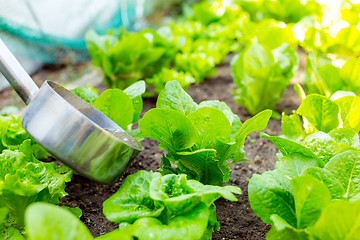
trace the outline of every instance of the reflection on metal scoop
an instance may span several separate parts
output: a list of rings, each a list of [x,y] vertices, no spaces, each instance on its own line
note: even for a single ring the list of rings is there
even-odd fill
[[[119,176],[142,149],[141,145],[131,136],[106,116],[85,101],[69,91],[53,82],[47,80],[39,89],[30,77],[0,39],[0,71],[5,77],[28,106],[26,108],[22,116],[22,123],[24,128],[31,136],[36,141],[54,156],[70,167],[85,177],[107,184],[113,181]]]

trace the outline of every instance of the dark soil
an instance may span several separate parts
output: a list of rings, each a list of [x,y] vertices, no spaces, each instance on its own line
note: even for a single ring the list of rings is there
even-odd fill
[[[218,220],[222,229],[213,233],[213,239],[265,239],[266,234],[271,227],[264,223],[255,215],[250,207],[247,188],[249,179],[255,174],[260,174],[268,170],[273,169],[276,159],[275,155],[277,151],[276,147],[272,143],[265,139],[260,139],[258,133],[252,133],[247,139],[245,143],[245,158],[250,160],[244,162],[238,163],[231,166],[232,171],[229,184],[239,186],[242,190],[244,194],[238,196],[239,202],[231,202],[220,198],[216,203]],[[117,228],[118,224],[108,221],[102,213],[102,203],[118,190],[126,176],[134,173],[139,170],[156,171],[160,165],[162,151],[157,146],[157,142],[151,139],[146,139],[141,143],[144,149],[137,157],[131,165],[118,181],[110,185],[103,185],[86,179],[74,174],[72,181],[67,184],[66,191],[69,195],[60,200],[60,204],[72,207],[78,207],[82,209],[83,213],[81,220],[87,225],[94,237],[107,233]],[[194,85],[189,88],[188,92],[193,98],[198,103],[204,100],[217,99],[225,102],[230,106],[234,113],[238,114],[242,122],[251,117],[244,108],[235,103],[230,89],[235,89],[235,85],[230,74],[229,58],[224,65],[218,67],[218,76],[211,78],[199,85]],[[300,102],[293,89],[292,83],[285,92],[283,101],[278,105],[278,112],[294,110],[299,106]],[[272,135],[281,135],[280,120],[270,120],[265,132]],[[156,99],[151,97],[150,99],[144,99],[144,106],[143,113],[151,108],[155,107]],[[291,83],[298,82],[299,76],[297,75]],[[98,85],[100,91],[105,89],[104,85]],[[0,97],[11,94],[7,90]],[[300,66],[301,73],[303,69],[303,63]]]

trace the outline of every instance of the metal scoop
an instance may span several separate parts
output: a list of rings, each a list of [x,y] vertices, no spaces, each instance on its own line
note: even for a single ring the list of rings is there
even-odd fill
[[[5,77],[27,105],[21,120],[24,128],[32,138],[54,156],[65,164],[72,168],[85,177],[107,184],[112,182],[119,176],[142,149],[141,145],[132,137],[106,116],[89,104],[71,92],[51,81],[46,81],[39,89],[32,79],[25,71],[20,64],[0,39],[0,71]]]

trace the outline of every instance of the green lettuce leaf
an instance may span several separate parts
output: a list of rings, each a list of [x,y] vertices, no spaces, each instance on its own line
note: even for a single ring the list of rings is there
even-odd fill
[[[37,159],[42,159],[51,155],[32,139],[28,133],[23,129],[21,122],[21,116],[0,116],[0,153],[5,149],[13,150],[17,150],[22,143],[26,140],[31,140],[31,144],[32,150],[34,154]]]
[[[281,124],[282,134],[283,134],[285,138],[290,139],[288,140],[298,141],[302,140],[305,136],[305,134],[303,130],[299,115],[295,113],[295,112],[290,115],[286,115],[283,111],[281,119]]]
[[[343,153],[339,154],[334,157],[326,164],[324,168],[330,171],[333,175],[337,177],[338,181],[342,184],[343,188],[345,191],[343,197],[349,199],[356,197],[357,198],[359,197],[360,189],[360,153],[357,151],[350,150]]]
[[[267,233],[266,238],[266,239],[273,240],[281,240],[285,239],[300,240],[311,240],[312,236],[309,234],[303,229],[297,229],[294,227],[288,224],[284,219],[279,216],[275,214],[271,216],[271,220],[273,221],[273,225],[269,232]]]
[[[284,222],[290,226],[285,228],[303,229],[316,223],[321,213],[323,208],[330,204],[332,195],[326,185],[314,177],[307,175],[302,175],[291,178],[286,176],[281,173],[280,169],[266,172],[261,175],[254,175],[249,184],[249,200],[252,208],[257,215],[265,222],[269,224],[274,224],[273,219],[276,214],[275,221],[281,220],[282,223],[279,230],[284,227]],[[272,235],[277,235],[275,229],[271,234]],[[279,227],[276,223],[275,228]]]
[[[230,123],[227,118],[223,112],[215,108],[207,107],[201,107],[196,111],[187,115],[187,118],[191,120],[197,132],[197,138],[195,144],[196,149],[204,149],[212,147],[214,145],[216,138],[229,137],[231,132],[231,127]]]
[[[103,113],[107,116],[122,128],[127,130],[127,126],[133,122],[134,116],[134,107],[132,102],[130,98],[126,93],[119,89],[108,89],[101,94],[96,100],[93,105],[97,109]]]
[[[359,136],[357,132],[352,129],[348,128],[336,128],[338,129],[333,129],[333,130],[329,132],[329,136],[333,138],[338,144],[342,152],[343,150],[354,148],[352,149],[357,149],[359,146]]]
[[[122,28],[118,37],[111,34],[102,36],[97,35],[95,32],[91,31],[86,34],[86,41],[93,64],[103,69],[104,73],[104,81],[107,86],[112,87],[118,87],[122,89],[143,78],[149,77],[158,72],[164,67],[168,67],[173,60],[177,49],[173,47],[172,44],[162,37],[155,31],[151,29],[146,29],[137,33],[128,33]],[[135,47],[133,42],[137,43]]]
[[[30,240],[58,240],[62,239],[77,240],[89,240],[93,238],[90,232],[87,228],[77,217],[67,210],[61,208],[57,206],[45,203],[34,203],[29,206],[26,211],[25,217],[26,229]]]
[[[141,131],[143,136],[155,139],[161,142],[159,147],[170,152],[175,152],[187,148],[191,147],[196,141],[197,137],[197,132],[190,119],[189,119],[182,113],[178,111],[170,109],[166,109],[156,108],[148,111],[139,122],[139,127]]]
[[[217,109],[223,112],[228,120],[229,120],[231,126],[231,130],[232,134],[236,133],[240,128],[242,124],[238,115],[234,114],[229,106],[225,103],[221,101],[217,100],[205,100],[207,101],[202,101],[199,105],[200,109],[202,107],[209,107]]]
[[[134,174],[127,177],[119,190],[113,195],[103,203],[103,212],[106,217],[111,221],[118,222],[126,222],[133,223],[136,219],[144,217],[158,217],[164,209],[163,205],[157,203],[152,199],[150,197],[150,184],[153,179],[161,176],[160,173],[156,173],[143,171],[139,171]]]
[[[224,182],[229,181],[230,171],[229,165],[243,160],[244,154],[242,148],[247,135],[254,131],[262,131],[266,126],[272,113],[272,110],[265,110],[242,124],[238,116],[233,113],[229,107],[224,102],[213,100],[201,102],[200,104],[195,103],[191,97],[182,89],[177,81],[167,82],[165,89],[159,95],[157,103],[157,108],[149,110],[139,122],[139,127],[144,137],[149,137],[160,141],[159,147],[168,151],[167,155],[163,156],[161,166],[161,170],[163,174],[178,173],[182,173],[186,174],[191,178],[199,181],[205,184],[220,185]],[[175,164],[172,167],[171,162]]]
[[[329,204],[331,200],[331,195],[326,185],[321,182],[315,178],[308,175],[304,175],[291,179],[291,185],[295,201],[295,205],[297,220],[296,228],[301,229],[314,225],[319,218],[323,208]]]
[[[132,234],[136,239],[143,240],[148,240],[153,239],[153,240],[182,239],[186,239],[197,240],[204,239],[203,237],[208,225],[209,217],[210,214],[209,209],[205,204],[198,204],[192,211],[186,212],[173,218],[166,224],[155,218],[150,218],[148,217],[139,219],[131,225],[127,225],[126,227],[122,229],[124,232],[128,232]]]
[[[292,153],[294,154],[286,155],[278,160],[275,166],[279,173],[291,179],[299,176],[303,175],[304,171],[309,168],[312,167],[318,167],[319,165],[317,160],[313,158],[305,156],[299,153]]]
[[[223,197],[228,200],[233,201],[238,201],[234,194],[241,194],[240,188],[233,186],[217,187],[219,186],[204,185],[196,180],[188,180],[186,175],[182,174],[178,175],[170,174],[162,176],[158,173],[140,171],[127,177],[120,189],[103,204],[103,210],[106,217],[110,220],[116,222],[121,222],[120,226],[120,230],[104,235],[98,239],[115,239],[125,233],[138,239],[183,239],[185,235],[187,239],[211,239],[212,233],[214,228],[220,229],[216,217],[216,209],[214,203],[218,198]]]
[[[297,0],[293,1],[289,0],[275,0],[277,1],[264,0],[262,3],[260,12],[263,13],[264,17],[268,18],[272,18],[286,22],[297,22],[306,16],[317,15],[322,15],[322,10],[320,4],[315,1],[303,1]]]
[[[142,110],[143,104],[141,95],[145,92],[146,89],[144,81],[138,81],[127,88],[123,91],[119,89],[110,89],[106,90],[97,98],[93,104],[95,108],[96,108],[107,116],[125,130],[128,130],[129,125],[138,121],[140,114]]]
[[[196,82],[196,81],[190,73],[181,71],[176,71],[175,69],[163,68],[161,71],[154,75],[150,78],[146,79],[147,83],[152,86],[154,86],[154,95],[159,95],[159,94],[165,87],[166,83],[170,82],[174,80],[178,81],[180,85],[183,89],[187,89],[190,85],[191,84]]]
[[[134,123],[138,121],[141,113],[142,111],[143,105],[142,94],[144,94],[146,90],[146,85],[144,81],[139,81],[135,83],[124,89],[124,93],[125,93],[129,96],[131,100],[133,105],[134,113],[132,123]]]
[[[351,202],[340,200],[341,201],[336,201],[326,206],[323,210],[321,215],[319,219],[314,226],[309,228],[308,231],[312,234],[319,239],[326,239],[330,240],[341,239],[358,239],[360,236],[360,201]]]
[[[342,78],[347,85],[349,87],[345,90],[349,90],[352,91],[357,94],[359,94],[360,89],[360,85],[359,81],[360,75],[358,71],[360,64],[360,60],[357,58],[352,58],[347,61],[341,69],[340,74]]]
[[[65,183],[71,181],[72,171],[61,173],[59,168],[53,163],[47,163],[39,161],[34,157],[30,140],[27,140],[22,143],[17,151],[4,150],[0,157],[0,206],[6,206],[14,216],[18,227],[23,227],[24,215],[26,207],[33,202],[41,201],[55,204],[59,202],[59,198],[63,197],[68,194],[65,191]]]
[[[316,58],[315,52],[310,52],[306,61],[306,73],[303,80],[307,94],[316,93],[329,97],[337,91],[343,90],[345,83],[340,75],[340,69],[333,65],[329,59],[322,57]]]
[[[192,52],[194,53],[186,54],[188,53],[180,54],[180,53],[176,55],[174,68],[179,71],[188,72],[194,77],[196,82],[199,83],[203,82],[205,78],[216,75],[217,71],[215,67],[215,62],[213,57],[212,56],[208,56],[206,53],[202,52]]]
[[[165,89],[161,92],[160,93],[157,100],[156,105],[157,108],[172,109],[181,112],[186,115],[197,110],[198,106],[196,102],[192,99],[190,95],[186,93],[179,83],[179,82],[175,81],[171,81],[166,84]]]
[[[301,104],[297,110],[298,114],[306,118],[309,123],[318,131],[328,132],[335,128],[337,128],[339,124],[338,114],[339,112],[339,108],[336,103],[325,97],[317,94],[311,94],[306,97]]]
[[[204,185],[197,181],[193,180],[187,180],[187,176],[183,174],[177,175],[171,174],[155,179],[151,182],[150,193],[150,197],[155,200],[161,202],[166,208],[168,215],[178,215],[188,211],[201,202],[206,204],[209,208],[218,198],[223,197],[228,200],[233,201],[237,201],[237,199],[232,193],[241,194],[241,190],[239,188],[232,186],[219,187],[210,185]]]
[[[216,157],[216,149],[202,149],[189,152],[178,152],[175,159],[177,159],[182,166],[186,168],[186,171],[179,170],[184,173],[188,171],[192,171],[196,173],[195,179],[205,184],[220,185],[223,181],[224,177],[224,173],[221,169],[218,159]]]
[[[254,131],[260,131],[266,128],[268,122],[272,114],[272,110],[265,110],[257,114],[252,118],[249,119],[244,122],[235,137],[241,146],[244,144],[247,135]]]
[[[283,175],[277,170],[268,171],[261,175],[255,174],[252,177],[249,183],[248,188],[249,199],[251,207],[257,216],[261,217],[261,220],[268,224],[272,224],[271,216],[275,213],[287,221],[290,225],[295,227],[297,222],[296,217],[295,201],[292,192],[290,181],[288,178]]]
[[[312,151],[315,155],[325,163],[327,163],[331,157],[332,157],[339,153],[341,149],[339,145],[336,140],[331,137],[330,135],[323,132],[316,132],[310,135],[309,135],[305,138],[301,144]]]
[[[340,110],[340,113],[341,119],[343,122],[343,126],[347,128],[351,128],[357,132],[359,132],[360,130],[360,113],[359,115],[360,107],[360,97],[356,96],[344,96],[333,101],[339,106]]]
[[[304,156],[315,159],[319,162],[319,164],[323,166],[324,164],[322,160],[318,159],[318,158],[311,149],[308,148],[298,143],[281,137],[271,136],[268,135],[264,133],[261,133],[260,136],[269,140],[273,142],[283,156],[292,155],[290,154],[298,153],[302,154]]]
[[[85,87],[77,87],[71,90],[69,90],[87,102],[91,104],[93,104],[98,97],[98,93],[97,90],[92,87],[90,86],[92,85],[88,85],[85,89]]]
[[[296,72],[298,64],[298,57],[292,48],[286,43],[271,51],[266,49],[261,45],[255,42],[250,46],[246,50],[235,56],[231,62],[232,75],[237,86],[237,88],[234,93],[235,95],[235,101],[246,108],[253,115],[267,108],[274,109],[276,104],[282,96],[285,89]]]

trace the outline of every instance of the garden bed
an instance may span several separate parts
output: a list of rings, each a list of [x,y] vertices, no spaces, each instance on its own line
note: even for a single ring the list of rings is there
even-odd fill
[[[258,133],[251,133],[245,143],[245,157],[248,161],[235,164],[231,166],[232,171],[229,184],[240,187],[244,193],[237,196],[240,201],[232,202],[222,199],[216,200],[217,214],[221,229],[213,234],[213,239],[265,239],[265,235],[269,231],[270,226],[261,221],[254,213],[250,207],[247,191],[248,181],[254,173],[262,173],[275,167],[277,148],[269,140],[260,138]],[[137,157],[121,178],[111,185],[102,185],[74,174],[71,182],[67,183],[66,191],[68,195],[60,200],[60,205],[80,208],[83,214],[81,220],[87,225],[94,237],[100,236],[117,228],[118,224],[106,219],[102,212],[102,203],[117,191],[125,177],[140,170],[155,171],[159,168],[162,154],[162,150],[157,147],[158,143],[154,139],[145,139],[142,143],[143,150]],[[232,57],[230,54],[223,65],[218,66],[218,72],[216,77],[211,77],[201,84],[191,85],[187,91],[197,103],[206,100],[218,100],[223,101],[229,105],[234,113],[239,115],[242,122],[252,117],[244,108],[233,101],[233,94],[229,91],[236,88],[231,76],[229,63]],[[88,64],[75,67],[68,67],[46,68],[33,77],[39,86],[46,78],[63,83],[72,78],[74,70],[84,73],[89,72]],[[297,108],[300,104],[300,100],[293,89],[293,84],[299,81],[299,76],[304,72],[304,61],[302,56],[299,73],[294,78],[286,90],[283,98],[278,107],[278,112],[289,111]],[[23,104],[10,88],[0,93],[1,107],[11,104],[17,105],[21,108]],[[281,135],[280,120],[270,120],[265,132],[271,135]],[[156,105],[156,98],[144,98],[143,114]],[[107,88],[99,79],[92,82],[97,89],[101,92]],[[90,76],[97,76],[90,72]],[[303,52],[298,52],[301,57]]]
[[[260,139],[258,133],[252,133],[247,139],[245,143],[245,158],[251,161],[238,163],[231,166],[232,171],[229,184],[242,188],[243,194],[238,196],[239,202],[231,202],[221,199],[216,202],[218,221],[220,222],[221,230],[213,234],[213,239],[264,239],[267,232],[271,227],[264,223],[255,215],[250,207],[247,192],[248,181],[254,173],[262,173],[273,168],[276,160],[275,156],[277,149],[271,142],[266,139]],[[102,213],[102,203],[116,192],[127,175],[132,174],[140,170],[155,171],[159,168],[161,159],[162,152],[157,146],[157,141],[150,139],[146,139],[141,143],[144,149],[138,156],[133,163],[118,181],[110,185],[103,185],[86,179],[74,174],[72,181],[67,184],[66,191],[69,195],[61,199],[60,204],[71,207],[79,207],[83,212],[81,220],[87,225],[94,237],[100,236],[117,228],[118,224],[108,221]],[[202,84],[189,86],[188,92],[193,98],[197,102],[205,100],[217,99],[226,102],[231,108],[234,113],[238,114],[242,122],[251,117],[244,108],[240,106],[233,101],[233,96],[230,90],[235,88],[230,72],[229,62],[231,57],[230,55],[224,65],[218,66],[218,72],[217,77],[210,78]],[[297,108],[301,101],[293,90],[293,84],[290,84],[285,92],[283,101],[279,104],[279,112],[292,110]],[[280,120],[270,120],[265,132],[272,135],[281,135]],[[156,102],[156,98],[145,98],[144,101],[143,113],[154,107]],[[101,91],[105,90],[105,86],[102,84],[95,86]],[[299,74],[293,79],[293,83],[298,81]],[[301,72],[303,72],[303,64],[301,64]]]

